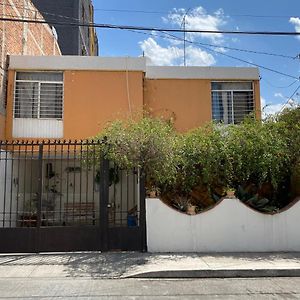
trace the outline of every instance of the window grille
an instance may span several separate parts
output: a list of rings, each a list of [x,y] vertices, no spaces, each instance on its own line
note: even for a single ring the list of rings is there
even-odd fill
[[[214,121],[221,122],[225,124],[236,124],[242,122],[245,117],[254,111],[254,98],[253,87],[252,82],[212,82],[211,86],[212,88],[212,116]]]
[[[37,72],[32,73],[28,72],[18,72],[16,76],[14,109],[14,118],[26,118],[49,119],[62,119],[63,115],[63,73]]]

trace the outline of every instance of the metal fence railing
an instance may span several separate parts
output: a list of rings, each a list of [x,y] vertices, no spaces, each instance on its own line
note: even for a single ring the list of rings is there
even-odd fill
[[[101,141],[58,141],[26,142],[18,141],[12,142],[0,141],[0,228],[31,227],[76,226],[95,226],[99,225],[101,205],[100,188],[100,165]],[[110,163],[109,168],[109,201],[107,210],[109,226],[139,226],[139,178],[137,170],[124,171],[117,168],[114,164]]]

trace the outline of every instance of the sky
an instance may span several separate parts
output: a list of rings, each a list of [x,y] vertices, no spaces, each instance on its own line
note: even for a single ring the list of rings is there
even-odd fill
[[[154,0],[150,1],[132,0],[128,1],[114,0],[106,1],[94,0],[95,14],[95,22],[103,24],[128,25],[156,28],[171,28],[178,29],[182,28],[184,16],[186,29],[209,30],[269,31],[300,31],[300,0],[273,0],[266,1],[254,0],[250,2],[234,0],[209,0],[205,1],[187,0]],[[270,114],[281,110],[284,105],[290,106],[300,102],[300,89],[295,93],[296,89],[300,86],[300,36],[258,36],[223,34],[192,34],[186,33],[186,66],[253,66],[248,63],[257,64],[284,74],[272,72],[263,68],[259,68],[261,79],[261,98],[265,113]],[[172,36],[156,32],[135,32],[126,30],[106,29],[97,29],[100,51],[100,56],[125,56],[136,57],[144,55],[150,58],[153,65],[184,65],[183,33],[172,33]],[[268,55],[242,51],[239,50],[262,52],[276,55]],[[241,50],[227,49],[234,48]]]

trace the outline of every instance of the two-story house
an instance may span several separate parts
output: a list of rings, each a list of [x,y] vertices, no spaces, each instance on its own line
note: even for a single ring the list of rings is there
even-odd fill
[[[202,125],[213,120],[226,123],[237,123],[250,113],[260,114],[259,74],[257,68],[217,67],[158,67],[148,65],[146,58],[113,58],[62,56],[57,57],[11,56],[9,62],[6,124],[5,131],[5,138],[8,142],[0,142],[0,239],[7,242],[1,244],[0,252],[64,251],[77,250],[145,250],[145,195],[138,170],[125,171],[116,169],[101,159],[98,141],[77,141],[87,139],[99,133],[109,121],[140,115],[146,110],[152,115],[172,119],[177,130],[183,132]]]

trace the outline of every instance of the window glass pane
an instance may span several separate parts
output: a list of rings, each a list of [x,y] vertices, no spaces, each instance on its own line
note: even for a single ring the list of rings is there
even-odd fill
[[[18,72],[15,89],[14,118],[45,118],[62,119],[63,113],[63,74],[56,72]]]
[[[16,85],[15,92],[14,115],[15,118],[37,118],[38,114],[38,83],[32,82],[17,82]]]
[[[254,105],[253,92],[238,92],[234,91],[233,93],[233,97],[234,117],[234,123],[239,123],[243,121],[245,117],[254,111]]]
[[[62,118],[63,108],[63,86],[62,84],[50,83],[41,83],[40,98],[40,118],[55,118],[60,119]]]
[[[212,90],[252,90],[252,82],[212,82],[211,86]]]
[[[16,80],[22,80],[41,81],[51,81],[62,82],[63,80],[63,73],[57,72],[17,72]]]
[[[223,122],[224,124],[228,124],[232,123],[232,101],[231,92],[212,92],[212,110],[213,120],[217,122]]]

